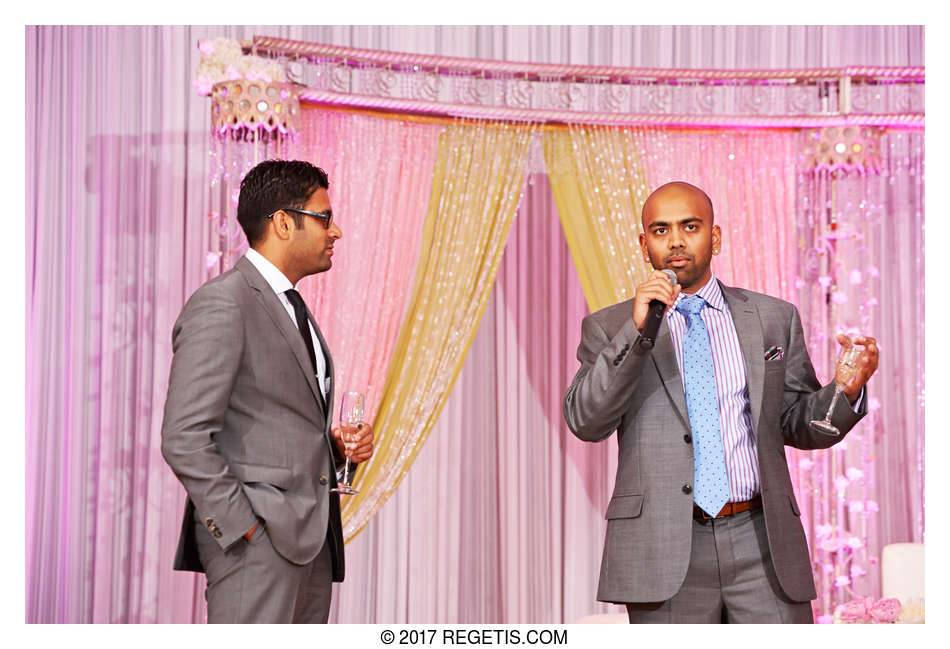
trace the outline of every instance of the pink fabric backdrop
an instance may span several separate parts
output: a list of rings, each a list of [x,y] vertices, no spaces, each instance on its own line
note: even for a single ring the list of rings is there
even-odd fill
[[[641,134],[643,161],[648,186],[654,188],[673,180],[683,180],[703,188],[709,195],[715,207],[716,222],[722,229],[722,253],[713,259],[713,272],[726,284],[748,288],[795,302],[795,281],[797,265],[795,183],[800,152],[798,134],[791,132],[742,132],[702,133],[647,131]]]
[[[492,297],[456,385],[439,420],[404,483],[363,533],[347,545],[348,581],[336,591],[331,620],[340,622],[441,623],[561,622],[616,608],[594,602],[604,525],[603,514],[612,489],[616,462],[616,441],[595,445],[582,443],[569,432],[560,413],[562,393],[576,369],[575,353],[586,303],[565,242],[547,177],[538,173],[530,176],[519,212],[515,217]]]
[[[433,168],[441,126],[430,124],[414,124],[394,120],[307,109],[303,114],[300,155],[328,171],[334,220],[343,231],[343,237],[334,247],[333,271],[305,279],[299,288],[325,336],[334,358],[337,405],[343,390],[361,389],[366,395],[366,418],[371,422],[378,408],[390,361],[415,274],[422,229],[429,201]]]
[[[159,455],[159,431],[170,357],[170,329],[181,304],[204,278],[210,202],[208,105],[191,87],[199,38],[261,34],[374,48],[503,59],[641,66],[770,67],[924,64],[922,27],[501,27],[254,27],[27,27],[26,32],[27,299],[26,544],[27,621],[41,622],[190,622],[204,619],[200,579],[171,571],[182,501],[181,488]],[[552,412],[554,396],[569,377],[583,300],[552,285],[549,295],[561,297],[563,332],[558,340],[526,339],[518,326],[545,326],[523,314],[540,312],[535,291],[517,305],[515,284],[507,282],[482,323],[496,338],[480,332],[447,410],[403,487],[365,532],[351,544],[348,581],[337,592],[333,619],[384,621],[534,621],[569,619],[595,609],[592,587],[602,531],[599,515],[612,475],[609,446],[579,446],[565,436]],[[923,509],[915,495],[886,491],[883,496],[909,514],[881,517],[881,539],[905,540]],[[907,480],[908,449],[892,433],[877,464],[882,488]],[[921,215],[907,211],[888,193],[881,209],[900,216],[901,246],[919,249]],[[881,300],[907,296],[908,274],[916,280],[919,271],[907,261],[881,274]],[[922,350],[914,350],[889,380],[888,389],[903,387],[922,369]],[[920,408],[906,389],[896,427],[918,424]],[[502,387],[518,375],[516,404],[505,387],[485,388],[484,373],[505,371]],[[883,317],[879,322],[895,342],[908,323]],[[479,420],[494,433],[462,436]],[[551,512],[547,519],[526,522],[534,506]],[[536,588],[547,577],[553,594],[538,598]],[[525,554],[541,556],[538,565],[523,561]],[[484,413],[500,413],[494,425]]]
[[[26,28],[26,149],[27,153],[26,384],[26,618],[32,622],[189,621],[200,617],[194,577],[170,571],[182,502],[179,484],[159,454],[159,434],[171,354],[171,326],[183,302],[203,279],[208,175],[207,107],[191,100],[189,82],[195,35],[187,30],[98,28]]]

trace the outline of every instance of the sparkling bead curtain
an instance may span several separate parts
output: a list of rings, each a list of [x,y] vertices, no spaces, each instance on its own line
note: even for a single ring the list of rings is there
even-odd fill
[[[334,360],[337,404],[343,391],[358,390],[366,395],[365,417],[372,422],[383,394],[383,388],[415,273],[424,220],[429,203],[433,168],[442,126],[314,109],[302,110],[301,156],[328,171],[334,220],[343,231],[343,238],[335,244],[332,271],[305,278],[298,287],[327,339]]]
[[[522,189],[531,131],[530,127],[482,122],[454,124],[441,135],[412,299],[397,344],[375,424],[378,442],[375,454],[360,472],[360,494],[345,500],[343,514],[349,536],[360,531],[395,490],[417,456],[442,409],[461,368],[490,293]]]
[[[549,184],[543,174],[529,175],[486,309],[458,378],[432,431],[403,482],[365,530],[347,545],[348,578],[335,592],[331,621],[350,623],[557,623],[574,621],[592,612],[613,612],[617,607],[594,602],[605,523],[603,512],[610,498],[616,466],[616,444],[585,444],[570,433],[559,411],[564,388],[575,371],[574,355],[587,305],[562,232]]]
[[[713,271],[724,284],[747,288],[794,302],[795,234],[795,175],[799,155],[798,140],[794,131],[710,132],[687,132],[646,130],[638,132],[646,176],[650,189],[674,180],[688,181],[705,190],[713,202],[716,222],[722,229],[721,254],[713,258]]]
[[[649,191],[641,160],[644,150],[639,146],[633,129],[584,127],[545,132],[544,149],[551,185],[561,218],[561,223],[591,311],[633,298],[636,286],[646,279],[653,270],[643,260],[637,239],[642,230],[639,216]]]
[[[836,333],[868,333],[878,338],[881,365],[869,384],[869,415],[837,446],[818,452],[789,451],[793,476],[800,496],[819,594],[815,609],[818,621],[829,622],[835,605],[860,596],[877,596],[880,592],[880,558],[883,545],[896,542],[924,542],[924,356],[923,133],[889,132],[881,137],[881,168],[831,172],[802,165],[798,174],[796,221],[798,234],[796,292],[814,365],[822,381],[830,381],[838,347],[834,340]],[[807,133],[799,136],[800,150],[808,149]]]

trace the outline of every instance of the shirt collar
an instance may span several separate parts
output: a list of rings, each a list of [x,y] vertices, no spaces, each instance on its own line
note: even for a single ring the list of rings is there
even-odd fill
[[[249,248],[245,256],[256,268],[271,287],[275,293],[279,295],[294,287],[288,278],[271,262],[253,248]]]
[[[695,294],[701,297],[706,301],[707,305],[720,311],[725,310],[726,306],[725,300],[720,286],[714,274],[711,274],[710,280]],[[673,308],[669,309],[667,316],[668,318],[675,312],[680,300],[684,298],[687,294],[681,292]]]

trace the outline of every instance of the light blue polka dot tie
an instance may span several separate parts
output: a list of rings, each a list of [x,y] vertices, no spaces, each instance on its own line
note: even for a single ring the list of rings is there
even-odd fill
[[[683,347],[683,373],[685,381],[685,393],[694,447],[694,502],[710,516],[716,516],[729,499],[730,491],[725,462],[720,422],[718,394],[708,332],[700,314],[706,303],[701,296],[683,296],[676,308],[687,319],[687,329]]]

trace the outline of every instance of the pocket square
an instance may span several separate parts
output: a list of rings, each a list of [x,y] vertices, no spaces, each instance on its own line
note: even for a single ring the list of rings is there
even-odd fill
[[[784,348],[780,346],[773,346],[765,352],[764,360],[767,361],[776,360],[784,358]]]

